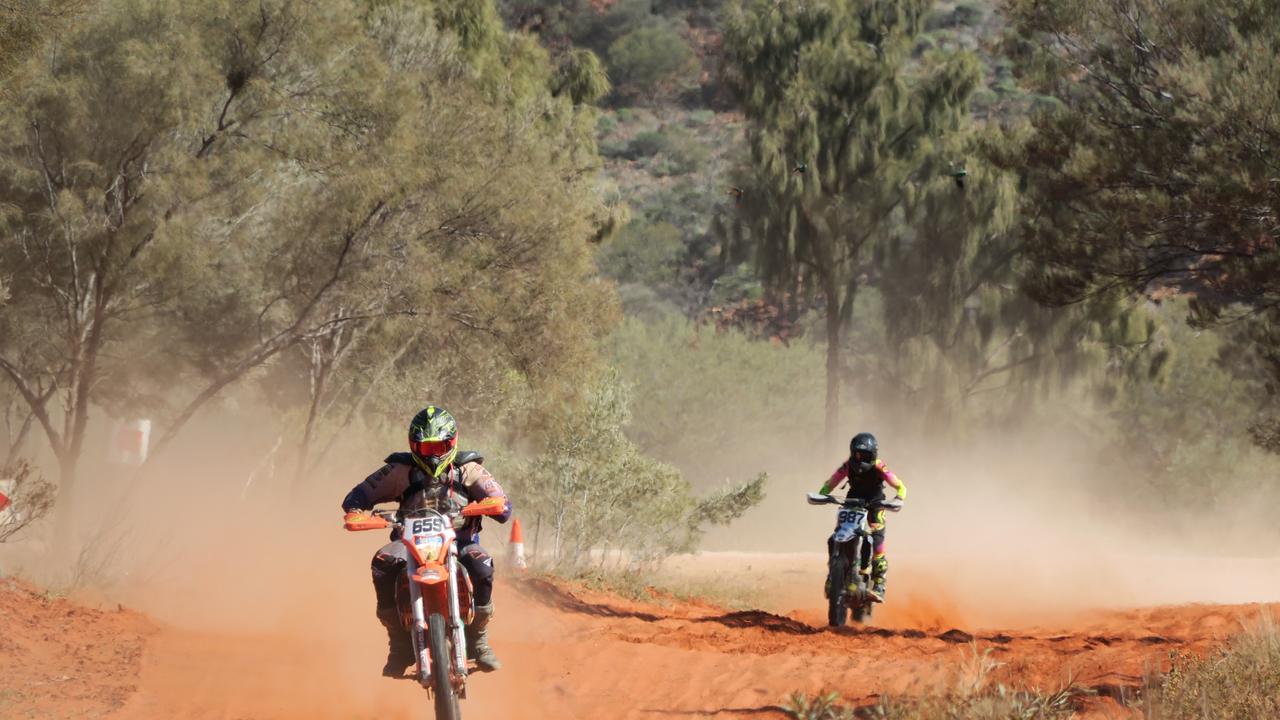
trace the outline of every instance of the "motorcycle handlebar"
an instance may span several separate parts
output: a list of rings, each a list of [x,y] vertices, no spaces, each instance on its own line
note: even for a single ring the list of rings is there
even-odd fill
[[[824,504],[836,504],[847,508],[880,509],[896,512],[902,508],[903,502],[898,498],[876,501],[869,501],[858,498],[848,498],[842,499],[829,495],[825,495],[818,493],[810,493],[806,495],[809,504],[819,505]]]

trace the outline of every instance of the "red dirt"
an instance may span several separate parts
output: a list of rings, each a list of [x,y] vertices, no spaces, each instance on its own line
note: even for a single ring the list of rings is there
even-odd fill
[[[137,688],[144,648],[154,626],[142,616],[128,610],[102,611],[84,607],[66,600],[47,597],[28,584],[10,580],[0,580],[0,718],[100,718],[122,707]]]
[[[1198,605],[1088,614],[1069,627],[976,632],[940,627],[929,608],[898,607],[891,627],[825,629],[816,609],[783,615],[760,611],[728,612],[707,604],[631,602],[538,579],[500,585],[494,642],[508,666],[498,674],[475,676],[463,712],[473,718],[785,717],[778,708],[790,693],[838,691],[851,702],[874,702],[881,693],[918,693],[971,682],[983,658],[998,663],[988,679],[1009,684],[1055,689],[1070,681],[1110,697],[1138,684],[1146,671],[1166,665],[1171,649],[1202,653],[1217,646],[1268,607]],[[89,610],[64,600],[48,600],[27,585],[0,586],[0,717],[220,720],[430,718],[425,694],[411,682],[378,678],[382,647],[375,622],[362,614],[343,631],[306,608],[305,617],[282,620],[273,631],[236,634],[155,625],[134,612]],[[361,607],[367,587],[326,599],[330,622]],[[1120,706],[1104,698],[1090,700],[1091,714],[1113,714]],[[913,612],[924,620],[912,626]]]

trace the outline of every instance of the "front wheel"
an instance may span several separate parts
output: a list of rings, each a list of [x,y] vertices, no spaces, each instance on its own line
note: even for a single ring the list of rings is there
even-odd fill
[[[830,568],[829,617],[829,625],[835,627],[843,626],[846,620],[847,608],[846,604],[848,563],[846,559],[837,554],[831,559]]]
[[[428,646],[431,664],[436,720],[460,720],[461,716],[457,696],[453,687],[446,618],[441,613],[431,613],[428,618]]]
[[[873,605],[869,603],[864,603],[853,610],[852,616],[855,622],[862,623],[868,623],[871,619],[872,609]]]

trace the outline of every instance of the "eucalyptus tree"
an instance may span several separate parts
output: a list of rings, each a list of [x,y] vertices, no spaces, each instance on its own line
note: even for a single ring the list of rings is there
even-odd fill
[[[255,377],[287,413],[301,409],[299,454],[306,455],[320,420],[386,409],[391,397],[432,395],[489,399],[509,390],[544,408],[574,393],[612,310],[607,289],[590,282],[589,242],[604,214],[589,180],[598,161],[591,135],[593,112],[575,100],[592,87],[554,94],[555,70],[534,40],[504,33],[493,11],[465,2],[213,2],[106,0],[24,68],[26,80],[13,102],[0,107],[0,261],[7,300],[0,307],[0,380],[25,406],[61,465],[61,493],[72,495],[94,405],[115,416],[144,411],[157,414],[157,451],[171,442],[190,419],[235,383]],[[384,405],[364,403],[374,386]]]
[[[911,51],[931,4],[925,0],[744,0],[729,9],[724,45],[726,81],[738,96],[748,121],[751,164],[737,202],[731,232],[737,253],[750,254],[774,297],[794,314],[815,300],[821,303],[826,331],[826,428],[831,436],[838,420],[844,334],[859,290],[877,277],[887,241],[900,232],[908,206],[919,202],[918,194],[936,189],[933,176],[947,135],[961,128],[967,116],[967,99],[980,81],[979,62],[967,52],[932,56],[925,63],[911,64]]]
[[[1181,292],[1194,297],[1191,316],[1200,323],[1243,319],[1255,328],[1235,334],[1239,342],[1226,362],[1246,372],[1268,375],[1273,389],[1280,385],[1275,359],[1280,353],[1280,187],[1276,157],[1280,136],[1280,6],[1269,2],[1214,3],[1203,0],[1068,0],[1051,4],[1019,0],[1008,6],[1015,39],[1010,45],[1026,81],[1059,100],[1057,110],[1036,115],[1024,142],[991,155],[996,162],[1018,173],[1025,187],[1029,221],[1021,229],[1029,256],[1024,283],[1045,304],[1066,305],[1117,295],[1158,297]],[[1265,445],[1274,432],[1261,426],[1255,434]],[[1252,362],[1241,361],[1240,354],[1255,355]]]

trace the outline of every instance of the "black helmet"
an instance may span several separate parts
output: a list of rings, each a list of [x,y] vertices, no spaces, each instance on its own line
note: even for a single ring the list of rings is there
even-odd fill
[[[878,444],[876,439],[871,433],[861,432],[854,436],[850,442],[850,465],[852,471],[865,472],[871,470],[875,463],[878,453]]]

